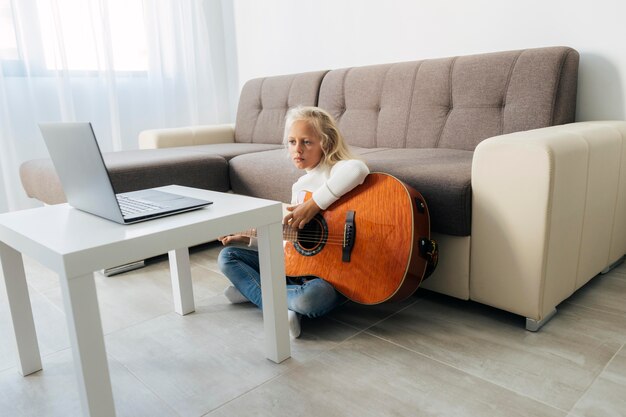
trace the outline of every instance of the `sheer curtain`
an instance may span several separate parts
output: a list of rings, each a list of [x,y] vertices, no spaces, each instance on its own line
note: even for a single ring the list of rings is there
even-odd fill
[[[137,135],[143,129],[229,122],[234,120],[237,81],[233,75],[237,72],[233,57],[234,31],[231,6],[227,0],[72,0],[0,0],[0,26],[0,81],[0,212],[30,207],[37,204],[25,196],[19,180],[19,165],[25,160],[47,157],[47,151],[36,124],[45,121],[91,121],[103,152],[137,148]]]

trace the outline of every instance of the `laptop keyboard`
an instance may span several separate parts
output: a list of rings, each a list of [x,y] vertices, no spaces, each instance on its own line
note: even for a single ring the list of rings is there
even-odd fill
[[[133,215],[157,210],[163,208],[162,206],[155,204],[137,200],[126,196],[122,196],[116,195],[121,211],[123,216]]]

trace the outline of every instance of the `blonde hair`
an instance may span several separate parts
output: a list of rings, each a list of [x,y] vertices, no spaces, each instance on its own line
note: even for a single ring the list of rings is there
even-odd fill
[[[333,117],[327,112],[321,108],[309,106],[298,106],[289,110],[285,118],[284,145],[288,146],[288,139],[291,128],[296,121],[306,121],[320,139],[323,156],[321,163],[331,166],[342,160],[353,159],[360,159],[353,155],[339,130]]]

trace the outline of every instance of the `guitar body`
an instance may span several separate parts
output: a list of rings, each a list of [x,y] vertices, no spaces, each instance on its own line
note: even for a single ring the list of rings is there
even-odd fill
[[[419,286],[427,268],[427,256],[420,254],[419,237],[430,238],[430,229],[428,209],[421,194],[391,175],[379,173],[367,175],[365,182],[348,193],[311,221],[298,235],[294,242],[287,242],[285,248],[286,275],[295,277],[316,276],[329,282],[340,292],[353,301],[364,304],[376,304],[388,301],[398,301],[410,296]],[[353,239],[351,249],[346,260],[345,240]],[[345,225],[349,211],[353,216],[353,224]],[[351,228],[355,232],[346,238],[346,230]]]

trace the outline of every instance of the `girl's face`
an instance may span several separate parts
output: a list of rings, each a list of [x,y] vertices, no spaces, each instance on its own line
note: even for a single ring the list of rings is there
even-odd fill
[[[322,159],[323,155],[320,138],[316,134],[307,121],[299,120],[293,123],[289,132],[288,139],[288,150],[294,164],[299,169],[311,169],[317,166]]]

